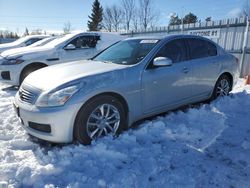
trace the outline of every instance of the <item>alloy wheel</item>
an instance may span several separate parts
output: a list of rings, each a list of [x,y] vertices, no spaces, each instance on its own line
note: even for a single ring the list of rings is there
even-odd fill
[[[92,139],[95,139],[105,135],[110,134],[115,135],[120,125],[120,114],[117,108],[114,106],[110,104],[102,104],[92,111],[87,121],[87,132],[88,136]]]
[[[230,90],[230,84],[227,79],[224,78],[220,80],[218,85],[216,89],[216,96],[223,96],[221,97],[226,96],[229,94]]]

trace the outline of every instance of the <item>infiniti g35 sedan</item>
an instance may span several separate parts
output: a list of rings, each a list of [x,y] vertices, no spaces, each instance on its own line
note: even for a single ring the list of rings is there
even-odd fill
[[[84,144],[89,144],[93,140],[108,134],[114,135],[129,127],[135,121],[192,103],[215,99],[216,97],[228,95],[238,78],[238,60],[233,56],[229,54],[216,44],[209,40],[198,36],[182,35],[173,35],[162,38],[134,38],[121,41],[108,48],[90,60],[86,60],[53,66],[39,70],[29,75],[24,81],[15,97],[14,107],[25,130],[30,134],[41,139],[53,142],[70,142],[74,140]]]

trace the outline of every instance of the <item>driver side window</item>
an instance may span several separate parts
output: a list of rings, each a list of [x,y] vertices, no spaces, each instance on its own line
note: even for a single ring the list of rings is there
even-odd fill
[[[156,57],[166,57],[172,60],[173,63],[176,63],[181,62],[187,60],[187,54],[184,40],[180,39],[176,39],[169,42],[164,46],[163,46],[157,54]]]
[[[100,36],[99,38],[95,36],[80,36],[76,38],[71,41],[68,45],[71,44],[73,44],[76,48],[77,49],[91,48],[95,48],[98,41],[99,39],[100,41]]]

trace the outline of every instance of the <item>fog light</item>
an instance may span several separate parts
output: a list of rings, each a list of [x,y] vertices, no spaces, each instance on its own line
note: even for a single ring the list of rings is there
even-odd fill
[[[51,126],[48,124],[41,124],[33,122],[28,122],[29,127],[38,131],[49,133],[51,133]]]
[[[5,71],[1,72],[1,75],[2,79],[6,80],[10,80],[10,72],[8,71]]]

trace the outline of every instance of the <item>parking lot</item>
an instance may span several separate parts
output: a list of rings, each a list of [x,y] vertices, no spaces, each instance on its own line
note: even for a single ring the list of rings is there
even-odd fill
[[[111,136],[100,139],[89,146],[71,144],[67,145],[51,145],[31,139],[23,129],[15,115],[12,105],[12,100],[17,90],[5,89],[6,85],[0,84],[0,187],[30,187],[34,184],[38,187],[97,187],[160,187],[164,184],[164,187],[249,187],[250,181],[250,133],[249,120],[250,98],[250,86],[245,86],[241,79],[230,96],[215,101],[210,104],[206,104],[156,117],[152,120],[146,120],[133,130],[128,130],[115,139]]]
[[[34,1],[0,0],[0,188],[229,188],[250,188],[250,0],[190,1],[135,0],[114,0],[70,1],[54,0]]]

